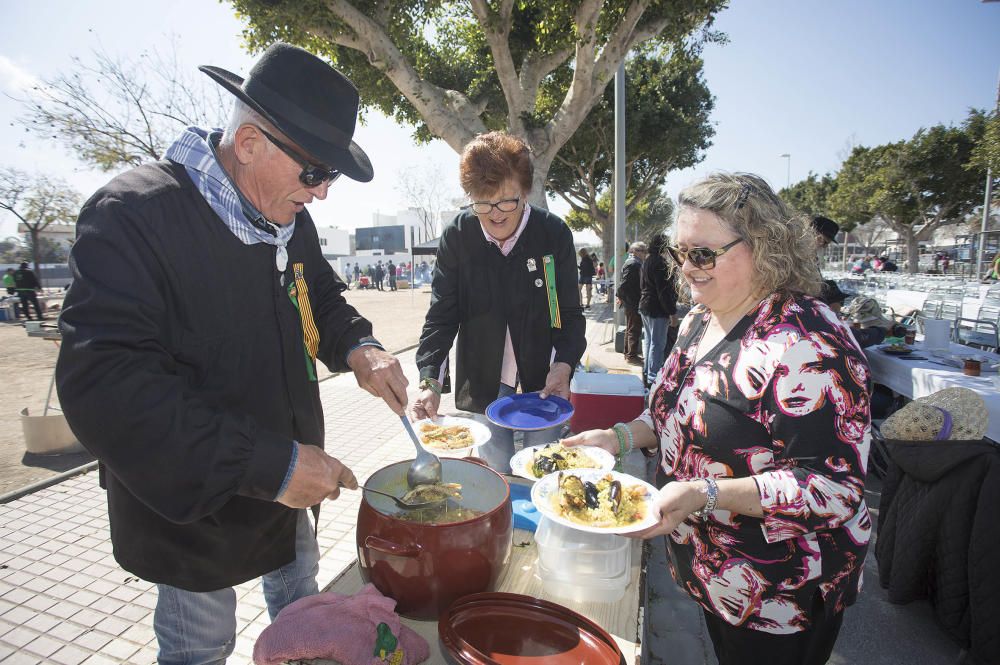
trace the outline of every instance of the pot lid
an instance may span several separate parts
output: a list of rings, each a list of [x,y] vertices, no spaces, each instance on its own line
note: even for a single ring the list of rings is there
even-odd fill
[[[470,595],[457,599],[440,618],[438,624],[439,636],[444,647],[461,665],[568,665],[625,665],[624,657],[612,637],[593,621],[559,604],[520,594],[486,592]]]

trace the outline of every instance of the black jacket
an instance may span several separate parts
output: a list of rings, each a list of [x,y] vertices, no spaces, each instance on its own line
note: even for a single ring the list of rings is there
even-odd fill
[[[305,352],[301,319],[289,292],[294,264],[301,263],[320,340],[318,358],[333,369],[345,370],[348,351],[371,334],[371,326],[340,295],[346,287],[323,257],[309,213],[298,214],[283,285],[275,266],[276,247],[261,243],[245,246],[219,219],[179,164],[160,162],[139,167],[112,180],[83,206],[70,262],[74,277],[60,320],[63,341],[57,366],[58,394],[68,422],[81,443],[101,462],[107,491],[114,555],[123,568],[146,580],[196,591],[214,590],[247,581],[294,560],[295,511],[273,501],[287,473],[294,441],[323,447],[324,423],[313,364]]]
[[[630,253],[622,267],[622,283],[618,291],[617,296],[627,308],[637,311],[639,306],[639,302],[641,297],[641,288],[640,277],[642,261]]]
[[[586,280],[592,280],[596,273],[596,269],[592,258],[589,256],[581,257],[578,266],[579,272],[579,276],[581,283],[590,283]]]
[[[506,258],[494,244],[487,241],[477,217],[469,211],[459,215],[442,233],[432,283],[432,296],[416,356],[421,378],[430,377],[446,383],[449,351],[457,333],[455,403],[460,409],[482,413],[498,396],[506,333],[509,326],[521,387],[526,393],[543,389],[551,362],[564,362],[575,368],[586,347],[585,322],[579,300],[577,264],[572,234],[563,221],[548,211],[532,207],[526,227]],[[547,255],[554,256],[561,328],[551,328],[542,259]]]
[[[676,306],[677,296],[673,281],[668,272],[667,264],[662,255],[651,253],[642,263],[640,274],[640,288],[639,311],[654,318],[666,318],[676,314]]]
[[[27,290],[32,291],[39,290],[41,286],[34,272],[29,269],[19,269],[14,272],[13,276],[15,283],[16,290]]]
[[[911,442],[887,441],[891,461],[882,492],[876,553],[881,586],[887,588],[890,602],[903,603],[929,598],[937,621],[961,645],[970,650],[970,663],[1000,663],[1000,521],[996,518],[1000,505],[1000,447],[988,442]]]

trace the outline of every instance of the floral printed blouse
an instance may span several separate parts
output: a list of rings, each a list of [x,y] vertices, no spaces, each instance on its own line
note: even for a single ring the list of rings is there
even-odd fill
[[[781,635],[808,629],[818,591],[826,613],[832,616],[854,602],[861,585],[863,564],[872,524],[863,493],[870,440],[870,373],[865,357],[849,330],[824,303],[809,297],[771,296],[764,300],[697,362],[693,361],[711,314],[704,306],[696,305],[681,324],[678,341],[654,383],[650,407],[641,417],[656,433],[660,443],[659,481],[747,477],[755,478],[765,515],[762,519],[716,510],[703,520],[690,516],[667,538],[671,569],[675,580],[706,610],[734,625]]]

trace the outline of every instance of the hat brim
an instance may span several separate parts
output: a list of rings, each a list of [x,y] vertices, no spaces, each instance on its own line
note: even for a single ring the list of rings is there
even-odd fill
[[[318,136],[299,129],[295,125],[274,115],[245,93],[242,86],[245,79],[222,68],[204,65],[199,69],[271,123],[297,145],[301,147],[323,164],[337,169],[346,176],[358,182],[370,182],[373,178],[373,169],[366,153],[352,140],[348,148],[339,147]]]

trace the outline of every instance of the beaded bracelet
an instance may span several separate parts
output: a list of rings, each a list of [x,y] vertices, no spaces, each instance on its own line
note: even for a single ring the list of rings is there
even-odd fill
[[[440,397],[442,393],[442,385],[437,381],[428,377],[423,378],[417,386],[421,389],[428,389],[430,390]]]
[[[616,436],[619,444],[619,452],[615,455],[616,461],[616,470],[621,470],[622,466],[622,459],[626,445],[626,439],[619,426],[621,423],[613,425],[612,429]]]

